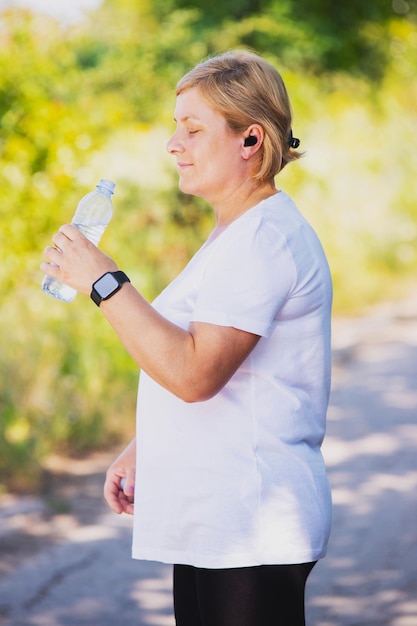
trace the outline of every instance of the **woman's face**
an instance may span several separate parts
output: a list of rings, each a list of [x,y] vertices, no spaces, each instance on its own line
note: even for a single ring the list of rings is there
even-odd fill
[[[179,176],[179,187],[183,192],[203,197],[214,205],[223,201],[235,191],[241,177],[245,175],[245,162],[241,157],[243,137],[232,132],[228,126],[224,117],[214,110],[200,94],[198,88],[191,88],[181,93],[177,98],[174,118],[176,122],[176,128],[175,132],[168,142],[167,147],[168,152],[176,157]]]

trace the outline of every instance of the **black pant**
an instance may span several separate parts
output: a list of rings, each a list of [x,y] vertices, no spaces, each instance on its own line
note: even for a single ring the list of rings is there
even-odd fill
[[[304,596],[306,580],[315,563],[306,563],[293,565],[266,565],[251,567],[224,569],[206,569],[183,565],[174,565],[174,607],[177,626],[305,626]]]

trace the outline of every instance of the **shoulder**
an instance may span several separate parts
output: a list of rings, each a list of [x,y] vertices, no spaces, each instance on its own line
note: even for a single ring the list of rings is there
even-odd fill
[[[259,257],[277,256],[287,249],[288,245],[302,227],[305,220],[290,197],[283,192],[279,192],[250,209],[233,222],[225,231],[221,239],[218,252],[224,251],[225,254],[231,254],[241,250],[243,254],[255,253]]]

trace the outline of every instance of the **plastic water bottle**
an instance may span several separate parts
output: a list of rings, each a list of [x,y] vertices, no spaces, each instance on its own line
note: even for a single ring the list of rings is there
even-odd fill
[[[112,201],[111,197],[114,192],[115,184],[109,180],[101,179],[95,190],[89,193],[82,198],[79,203],[71,223],[75,226],[92,242],[97,246],[112,216],[113,210]],[[70,302],[75,298],[77,291],[54,278],[45,275],[42,282],[42,290],[46,293],[64,302]]]

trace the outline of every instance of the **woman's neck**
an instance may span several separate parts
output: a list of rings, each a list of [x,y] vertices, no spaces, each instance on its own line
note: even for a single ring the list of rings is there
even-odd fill
[[[279,192],[274,185],[269,183],[258,187],[250,194],[238,201],[231,202],[220,207],[214,207],[214,210],[216,221],[215,227],[210,234],[207,241],[209,243],[215,239],[235,220],[249,210],[264,200]]]
[[[279,192],[273,183],[268,182],[249,189],[240,189],[231,197],[217,206],[213,206],[216,222],[215,230],[223,230],[231,223],[247,211],[266,199]]]

